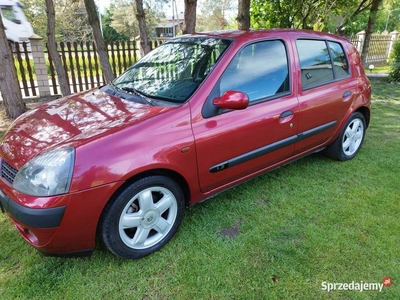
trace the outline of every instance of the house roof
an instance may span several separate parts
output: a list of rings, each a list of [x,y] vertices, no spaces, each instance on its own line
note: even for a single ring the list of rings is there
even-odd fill
[[[180,24],[183,24],[183,21],[179,20],[175,20],[177,21],[172,22],[174,21],[169,21],[165,23],[161,23],[156,26],[158,28],[170,28]]]

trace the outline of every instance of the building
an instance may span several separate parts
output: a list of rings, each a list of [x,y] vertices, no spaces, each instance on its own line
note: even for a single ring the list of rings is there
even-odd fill
[[[161,23],[156,26],[156,31],[157,37],[162,38],[168,37],[166,38],[168,38],[176,36],[183,28],[184,22],[184,15],[182,14],[178,14],[178,16],[174,16],[167,18]]]

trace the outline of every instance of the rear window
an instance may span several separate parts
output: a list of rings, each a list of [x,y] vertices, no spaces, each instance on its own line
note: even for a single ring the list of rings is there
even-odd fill
[[[296,41],[297,49],[300,61],[301,73],[301,80],[303,89],[322,84],[328,83],[334,80],[345,78],[349,76],[349,69],[346,55],[340,43],[321,40],[309,40],[301,39]]]

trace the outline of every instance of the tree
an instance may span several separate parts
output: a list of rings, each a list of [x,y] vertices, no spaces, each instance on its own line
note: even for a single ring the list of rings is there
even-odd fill
[[[121,2],[116,0],[111,6],[112,12],[112,17],[111,26],[119,33],[132,38],[136,37],[139,33],[137,21],[137,18],[132,18],[137,14],[136,10],[136,6],[130,3]]]
[[[46,18],[46,14],[42,13],[46,11],[46,5],[45,1],[31,0],[25,0],[23,1],[24,5],[24,15],[25,13],[27,19],[31,24],[34,29],[35,34],[36,34],[44,38],[46,35],[47,22]]]
[[[121,0],[115,0],[111,6],[112,14],[112,19],[111,26],[119,33],[132,39],[140,35],[138,20],[139,19],[131,17],[137,15],[137,8],[136,3],[132,0],[127,1]],[[143,9],[145,14],[146,28],[146,32],[149,38],[153,38],[156,37],[156,33],[155,28],[159,21],[159,16],[162,15],[161,4],[160,0],[148,0],[143,3]]]
[[[84,0],[85,5],[88,16],[89,24],[91,25],[96,46],[98,54],[104,77],[106,82],[111,82],[115,77],[112,71],[108,56],[108,52],[104,41],[102,36],[98,14],[96,6],[93,0]]]
[[[106,42],[123,41],[129,41],[129,37],[126,35],[122,33],[117,32],[115,28],[111,26],[112,22],[112,14],[113,16],[114,7],[112,7],[108,9],[107,8],[104,14],[102,15],[103,33],[103,37]]]
[[[309,1],[301,0],[289,0],[273,1],[253,0],[251,3],[251,8],[252,12],[251,17],[251,22],[253,27],[258,28],[262,27],[269,28],[290,28],[311,29],[313,24],[320,18],[326,19],[335,5],[339,5],[339,2],[344,0],[333,0],[329,1],[325,0],[313,0]]]
[[[361,54],[362,63],[365,67],[366,61],[366,59],[369,49],[370,42],[374,26],[375,20],[379,7],[382,2],[382,0],[373,0],[371,6],[369,19],[367,28],[364,42]]]
[[[379,31],[391,32],[395,30],[400,31],[400,0],[385,0],[382,5],[378,13],[374,28],[381,30]]]
[[[365,12],[369,9],[370,9],[373,0],[349,0],[344,4],[340,6],[338,6],[332,11],[336,14],[342,16],[342,20],[338,26],[337,26],[335,31],[340,34],[345,31],[347,31],[343,29],[348,26],[347,25],[352,23],[359,15]],[[355,30],[358,31],[360,30]]]
[[[136,4],[136,8],[137,12],[136,17],[138,21],[139,27],[140,36],[141,40],[140,39],[141,48],[143,52],[143,54],[148,54],[151,50],[150,44],[147,33],[146,28],[145,13],[143,7],[143,1],[141,0],[135,0]]]
[[[366,12],[370,9],[372,0],[285,0],[275,1],[251,0],[251,26],[255,28],[288,28],[311,29],[313,24],[321,17],[325,18],[326,31],[341,33],[354,34],[366,28],[367,24]]]
[[[63,66],[62,61],[57,50],[57,47],[55,37],[55,13],[53,0],[45,0],[46,5],[47,25],[47,46],[49,54],[53,61],[55,66],[62,95],[66,96],[71,94],[69,83]]]
[[[5,28],[2,19],[1,14],[0,16],[0,84],[0,88],[2,95],[4,105],[7,116],[12,118],[16,118],[27,110],[25,104],[22,100],[22,95],[19,84],[14,63],[13,55],[9,46],[5,32]]]
[[[238,27],[239,30],[248,30],[250,27],[250,0],[238,0],[238,13],[237,17]]]
[[[193,34],[195,33],[196,23],[196,18],[197,0],[184,0],[185,9],[184,12],[185,28],[183,29],[183,33],[186,34]]]
[[[220,29],[224,29],[229,26],[228,21],[228,13],[226,13],[235,9],[237,12],[237,7],[234,7],[232,0],[205,0],[202,4],[200,9],[200,13],[197,18],[197,22],[196,27],[198,31],[206,31]],[[235,24],[236,27],[236,21]]]
[[[92,30],[88,22],[88,17],[83,0],[65,0],[61,1],[57,0],[53,0],[54,9],[56,13],[55,20],[55,38],[57,42],[61,41],[66,42],[80,42],[93,41],[93,37]],[[36,34],[45,38],[46,40],[47,24],[47,15],[43,13],[46,9],[45,1],[39,0],[24,0],[23,2],[25,6],[24,11],[28,19],[31,23]]]

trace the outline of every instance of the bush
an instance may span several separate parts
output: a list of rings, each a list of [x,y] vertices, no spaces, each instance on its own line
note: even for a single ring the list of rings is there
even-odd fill
[[[389,78],[391,82],[392,81],[400,82],[400,40],[399,40],[394,43],[394,45],[393,50],[391,54],[391,60],[392,62],[389,74]]]

